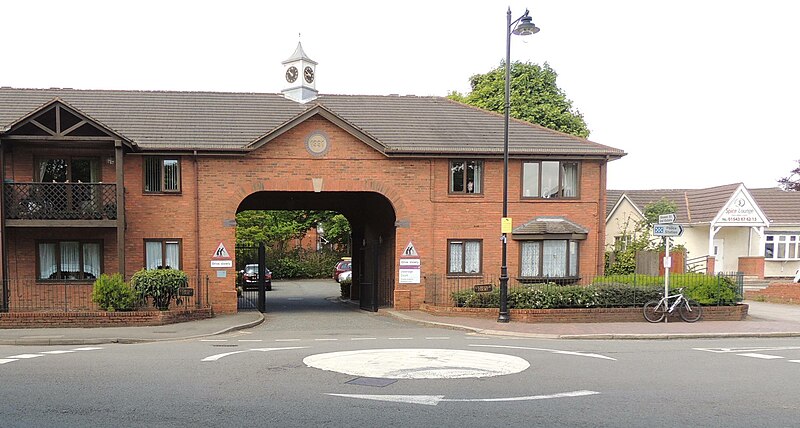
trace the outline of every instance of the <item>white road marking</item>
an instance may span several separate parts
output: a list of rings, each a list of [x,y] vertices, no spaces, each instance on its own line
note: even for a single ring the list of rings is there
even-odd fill
[[[788,362],[796,363],[800,363],[800,360],[788,360]]]
[[[104,349],[101,347],[81,347],[83,348],[78,348],[72,349],[75,351],[87,351],[100,350]]]
[[[227,342],[227,339],[202,339],[199,341],[204,342]]]
[[[595,358],[616,361],[616,359],[611,357],[605,356],[600,354],[590,353],[586,353],[571,351],[567,351],[551,349],[516,346],[498,345],[473,345],[468,346],[479,347],[489,347],[496,348],[517,349],[528,350],[543,351],[558,354],[579,356]]]
[[[756,352],[771,351],[792,350],[796,350],[800,349],[800,346],[789,346],[785,347],[762,347],[740,348],[692,348],[695,350],[710,352],[715,353],[739,353]]]
[[[763,354],[755,353],[741,353],[743,354],[738,354],[736,355],[742,356],[768,360],[773,359],[783,359],[784,357],[772,355]]]
[[[390,337],[386,339],[389,340],[412,340],[415,338],[409,337]]]
[[[275,342],[298,342],[302,339],[276,339]]]
[[[203,362],[212,362],[217,361],[222,358],[232,355],[249,352],[255,351],[260,352],[265,352],[283,350],[304,349],[308,347],[282,347],[280,348],[257,348],[253,349],[236,351],[225,353],[213,355],[205,358],[200,361]]]
[[[9,359],[30,359],[45,356],[41,354],[19,354],[21,355],[17,355],[6,357]]]
[[[54,350],[52,351],[46,351],[40,352],[43,354],[56,355],[60,354],[73,353],[78,351],[72,350]]]
[[[498,398],[476,399],[448,399],[441,395],[374,395],[344,394],[328,393],[327,395],[340,397],[392,402],[397,402],[435,406],[442,402],[497,402],[528,401],[559,398],[579,397],[599,394],[601,393],[594,391],[582,390],[569,392],[545,395]]]
[[[11,362],[18,361],[17,359],[3,358],[4,359],[0,359],[0,365],[3,364],[9,363]]]
[[[522,358],[504,354],[448,349],[369,349],[365,350],[343,351],[312,355],[303,359],[303,363],[310,367],[361,377],[391,379],[449,379],[482,378],[520,373],[530,367],[530,363]]]
[[[427,337],[424,339],[429,340],[448,340],[451,338],[449,337]]]

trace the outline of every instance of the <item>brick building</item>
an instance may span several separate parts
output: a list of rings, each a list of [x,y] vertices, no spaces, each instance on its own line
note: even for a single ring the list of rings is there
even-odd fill
[[[354,295],[366,309],[388,306],[407,310],[418,306],[435,291],[433,284],[464,278],[490,282],[499,275],[503,164],[503,116],[438,97],[319,95],[315,87],[315,66],[298,45],[297,51],[284,63],[288,88],[279,94],[0,88],[0,161],[3,176],[2,247],[3,307],[13,309],[15,298],[38,299],[57,283],[91,291],[92,280],[101,273],[122,272],[127,278],[141,268],[175,267],[208,284],[212,306],[217,313],[237,311],[234,268],[211,261],[220,243],[230,250],[235,246],[235,213],[250,209],[328,209],[344,213],[353,228]],[[509,213],[515,228],[508,245],[509,275],[514,279],[556,278],[577,282],[603,271],[607,163],[624,155],[623,151],[513,119],[510,126]],[[402,276],[401,260],[411,242],[419,260],[419,275]]]

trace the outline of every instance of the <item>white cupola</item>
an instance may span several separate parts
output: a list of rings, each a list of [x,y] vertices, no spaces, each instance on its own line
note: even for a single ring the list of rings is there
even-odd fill
[[[317,98],[318,92],[315,88],[316,78],[316,69],[317,63],[309,58],[305,53],[299,41],[296,49],[292,55],[286,60],[281,63],[284,65],[284,76],[289,86],[281,91],[285,97],[300,103],[306,103]]]

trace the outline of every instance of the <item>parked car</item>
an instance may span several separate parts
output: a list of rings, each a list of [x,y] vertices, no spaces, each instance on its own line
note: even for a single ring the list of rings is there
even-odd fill
[[[352,272],[351,270],[349,271],[345,271],[340,274],[338,278],[338,282],[341,283],[343,282],[341,281],[352,280]]]
[[[247,264],[242,272],[242,288],[245,290],[258,290],[258,264]],[[271,283],[272,275],[271,271],[265,267],[265,289],[269,291],[272,289]]]
[[[350,257],[343,257],[335,266],[333,274],[333,279],[339,282],[340,280],[340,276],[343,272],[352,271],[352,261]]]

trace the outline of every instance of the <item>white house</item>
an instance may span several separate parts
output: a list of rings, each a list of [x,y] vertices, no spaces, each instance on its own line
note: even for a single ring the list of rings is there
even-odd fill
[[[676,224],[682,225],[684,229],[682,236],[674,238],[674,244],[684,246],[687,250],[687,264],[706,265],[709,271],[718,272],[742,271],[745,275],[768,279],[793,277],[800,266],[800,192],[789,192],[776,188],[748,189],[742,184],[731,184],[703,189],[607,190],[606,248],[611,249],[630,240],[637,223],[644,219],[644,212],[647,205],[664,199],[672,202],[676,208]]]

